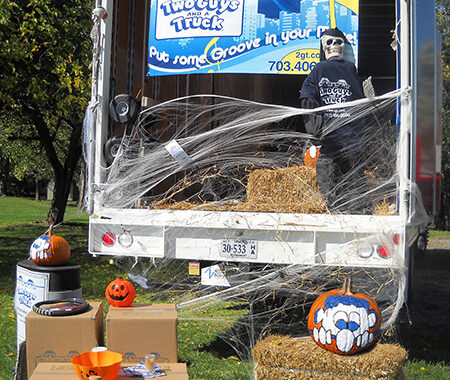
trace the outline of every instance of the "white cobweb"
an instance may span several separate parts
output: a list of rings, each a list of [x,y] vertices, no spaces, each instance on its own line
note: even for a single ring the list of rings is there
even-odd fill
[[[369,295],[378,303],[383,319],[382,330],[388,330],[392,326],[404,302],[404,291],[407,277],[402,250],[393,241],[393,231],[403,231],[405,223],[398,214],[400,180],[405,181],[398,169],[402,142],[399,137],[397,108],[400,97],[406,90],[400,90],[377,97],[310,110],[209,95],[190,96],[158,104],[142,111],[133,125],[124,135],[114,160],[108,168],[105,182],[101,184],[101,206],[110,209],[158,209],[238,212],[251,218],[258,213],[286,213],[307,214],[320,220],[323,215],[351,217],[359,214],[363,223],[379,224],[379,233],[364,236],[347,234],[343,241],[324,247],[318,256],[323,259],[354,246],[358,255],[363,247],[384,246],[392,256],[386,260],[371,250],[371,265],[364,266],[364,259],[346,264],[345,258],[328,266],[326,262],[279,264],[274,261],[265,263],[231,259],[218,262],[202,261],[201,266],[219,269],[218,274],[226,276],[229,286],[202,286],[198,277],[188,275],[187,261],[166,258],[121,257],[115,261],[135,283],[158,295],[159,299],[177,303],[180,320],[217,320],[228,326],[222,337],[244,358],[257,340],[270,333],[282,333],[298,336],[307,334],[306,315],[313,300],[324,291],[340,287],[346,277],[351,277],[354,290]],[[359,129],[358,137],[349,135],[347,147],[318,159],[323,169],[329,167],[327,159],[348,160],[354,166],[336,183],[331,173],[329,182],[318,189],[315,168],[303,165],[305,150],[312,144],[318,144],[350,126]],[[303,121],[305,115],[323,116],[325,112],[334,112],[339,109],[350,115],[324,125],[321,142],[305,132]],[[415,212],[407,223],[423,223],[427,217],[420,199],[416,199]],[[239,310],[238,315],[220,317],[224,313],[206,312],[221,307]],[[279,233],[279,241],[290,246],[289,234]],[[206,237],[212,232],[205,226],[199,233]],[[108,227],[97,226],[104,233]]]

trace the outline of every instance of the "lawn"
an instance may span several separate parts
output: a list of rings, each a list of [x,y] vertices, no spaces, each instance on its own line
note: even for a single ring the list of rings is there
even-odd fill
[[[0,379],[9,379],[16,360],[16,323],[13,305],[15,286],[15,270],[17,262],[27,258],[30,245],[35,238],[46,231],[47,226],[43,221],[48,211],[50,202],[45,201],[37,202],[32,199],[0,197],[0,204],[0,328],[2,332],[2,339],[0,345]],[[235,355],[222,356],[215,352],[202,349],[217,340],[217,335],[227,329],[231,323],[239,318],[245,310],[232,307],[228,304],[223,304],[205,312],[201,311],[201,319],[191,315],[185,320],[180,320],[178,330],[179,360],[190,364],[189,372],[192,379],[250,379],[252,371],[251,363],[242,363]],[[71,262],[81,265],[81,282],[83,297],[88,300],[103,301],[106,315],[108,305],[104,297],[104,292],[108,283],[119,275],[125,275],[116,266],[111,264],[109,257],[93,257],[87,253],[88,215],[77,212],[75,204],[69,204],[66,215],[67,221],[55,229],[56,234],[64,236],[71,246]],[[160,295],[149,292],[137,286],[136,303],[147,303],[157,301]],[[165,294],[164,302],[175,302],[176,298],[170,298]],[[221,319],[227,322],[220,323]],[[221,317],[225,313],[227,317]]]
[[[0,197],[0,227],[40,222],[45,219],[49,210],[51,202],[46,200],[40,201],[36,201],[27,198],[11,197]],[[87,222],[88,218],[87,214],[79,213],[75,202],[69,202],[66,209],[65,218],[65,222],[76,223],[83,223]]]
[[[48,212],[49,202],[38,202],[29,199],[1,197],[0,203],[0,327],[3,337],[0,344],[0,379],[10,379],[16,358],[16,324],[13,306],[15,286],[15,267],[17,262],[28,257],[29,246],[35,238],[44,232],[47,227],[42,221]],[[178,330],[179,360],[188,363],[190,379],[220,380],[241,379],[252,379],[252,364],[247,361],[241,361],[231,350],[217,349],[220,344],[216,337],[233,325],[247,310],[229,303],[222,303],[206,310],[201,310],[199,318],[188,318],[181,312]],[[92,257],[87,252],[87,215],[77,212],[75,205],[71,204],[68,208],[65,223],[57,227],[56,233],[65,237],[70,243],[72,250],[71,261],[81,265],[81,281],[84,299],[102,301],[106,309],[108,305],[103,296],[106,285],[118,275],[124,275],[116,265],[112,265],[109,257]],[[439,351],[443,342],[430,340],[429,344],[421,340],[413,343],[411,359],[405,364],[405,372],[408,379],[450,379],[450,360],[443,361]],[[137,286],[136,302],[143,303],[152,302],[160,298],[161,294],[149,291]],[[176,302],[179,295],[164,293],[164,302]],[[443,236],[447,237],[446,233],[432,232],[436,237]],[[428,349],[428,354],[422,348],[422,344]],[[405,343],[411,344],[406,338]]]

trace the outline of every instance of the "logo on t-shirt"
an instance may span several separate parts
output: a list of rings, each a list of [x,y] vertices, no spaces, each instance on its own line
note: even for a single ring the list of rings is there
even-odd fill
[[[341,79],[336,82],[331,82],[328,78],[324,77],[319,81],[319,88],[320,96],[324,104],[328,105],[330,104],[343,103],[349,101],[353,91],[350,90],[350,85],[343,79]]]
[[[328,78],[324,77],[319,81],[319,91],[321,99],[324,105],[327,105],[343,103],[350,101],[352,95],[351,86],[344,79],[340,79],[335,82],[330,81]],[[350,115],[342,109],[334,109],[334,110],[326,112],[324,116],[330,118],[340,118],[349,117]]]

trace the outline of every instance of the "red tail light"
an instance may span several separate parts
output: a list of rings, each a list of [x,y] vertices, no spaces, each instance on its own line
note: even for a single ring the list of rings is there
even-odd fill
[[[115,244],[116,238],[114,234],[110,232],[106,232],[102,237],[102,243],[106,246],[111,246]]]
[[[379,256],[386,259],[391,257],[391,253],[389,249],[386,245],[379,245],[377,248],[377,252]]]
[[[395,245],[397,245],[401,244],[402,240],[402,235],[400,234],[395,234],[393,237],[393,241]]]

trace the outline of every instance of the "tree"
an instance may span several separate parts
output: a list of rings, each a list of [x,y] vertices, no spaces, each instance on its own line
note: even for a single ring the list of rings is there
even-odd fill
[[[8,172],[2,173],[6,177],[11,173],[20,181],[24,180],[26,174],[32,174],[36,184],[36,199],[39,200],[39,181],[50,178],[51,176],[51,168],[49,164],[34,128],[31,128],[27,120],[15,120],[10,113],[8,117],[0,116],[0,124],[2,132],[0,136],[0,154],[3,160],[7,162],[7,166]]]
[[[16,120],[28,121],[20,125],[21,130],[29,128],[28,135],[33,136],[40,142],[53,172],[55,183],[55,193],[48,216],[49,222],[59,222],[63,220],[72,181],[81,153],[81,140],[84,112],[89,100],[90,92],[90,75],[91,43],[89,35],[91,24],[91,0],[18,0],[14,1],[0,0],[0,68],[0,101],[2,120],[9,122]]]

